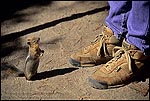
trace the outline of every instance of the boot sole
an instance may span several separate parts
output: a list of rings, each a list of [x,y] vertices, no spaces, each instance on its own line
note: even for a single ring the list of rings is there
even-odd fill
[[[107,89],[108,87],[107,83],[99,82],[93,79],[89,78],[88,77],[88,81],[89,85],[93,87],[93,88],[100,89]]]
[[[79,62],[71,58],[70,57],[69,61],[73,66],[80,67],[84,67],[82,68],[86,67],[90,67],[95,66],[95,64],[89,63],[84,63],[86,64],[82,63],[82,64]]]
[[[71,58],[69,58],[69,62],[74,66],[79,67],[81,66],[81,63]]]
[[[102,89],[100,90],[105,89],[110,89],[122,87],[128,84],[123,84],[111,86],[107,86],[109,85],[107,83],[98,81],[91,78],[88,78],[88,82],[90,86],[96,89]]]

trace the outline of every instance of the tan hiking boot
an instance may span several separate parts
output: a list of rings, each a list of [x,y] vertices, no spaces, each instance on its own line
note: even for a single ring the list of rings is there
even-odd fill
[[[111,59],[113,58],[112,55],[112,49],[116,46],[121,46],[121,42],[118,40],[116,38],[113,33],[111,29],[105,26],[104,27],[102,33],[98,36],[97,37],[92,44],[88,46],[83,49],[82,49],[76,53],[72,55],[71,56],[69,60],[72,65],[82,67],[90,66],[94,66],[100,64],[105,63]]]
[[[98,89],[104,89],[112,87],[116,87],[121,85],[125,85],[131,83],[131,82],[136,80],[140,78],[149,76],[149,66],[150,67],[148,62],[150,62],[150,56],[145,56],[142,52],[142,51],[138,49],[134,46],[129,44],[125,41],[123,41],[122,45],[119,49],[115,54],[114,58],[112,59],[103,66],[101,67],[92,74],[89,78],[89,82],[90,86],[91,86]],[[117,48],[119,47],[114,47],[114,49]],[[146,75],[147,73],[148,75]]]

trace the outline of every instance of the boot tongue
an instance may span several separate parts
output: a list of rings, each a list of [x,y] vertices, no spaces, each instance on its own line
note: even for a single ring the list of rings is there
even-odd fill
[[[130,55],[132,59],[139,60],[144,60],[149,58],[150,60],[150,56],[145,56],[142,52],[141,50],[134,46],[128,43],[124,40],[123,41],[122,46],[124,50],[128,51],[128,52]]]
[[[126,41],[125,42],[125,38],[122,43],[122,47],[126,50],[128,51],[129,50],[140,50],[138,48],[130,44]]]
[[[109,43],[116,45],[120,45],[122,43],[113,35],[112,35],[109,40]]]
[[[104,30],[105,30],[108,36],[112,36],[113,31],[108,27],[106,26],[104,26]]]

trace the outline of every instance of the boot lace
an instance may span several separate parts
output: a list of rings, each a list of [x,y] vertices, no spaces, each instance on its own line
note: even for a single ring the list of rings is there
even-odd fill
[[[106,29],[106,27],[104,27],[104,29],[101,34],[99,34],[100,39],[100,43],[99,47],[101,48],[98,49],[97,56],[101,56],[101,51],[103,48],[104,55],[105,57],[109,57],[109,53],[107,51],[106,43],[105,42],[107,35],[105,35]]]
[[[126,57],[129,69],[129,72],[132,73],[132,70],[131,63],[132,65],[131,61],[131,57],[128,51],[121,47],[117,46],[115,46],[113,50],[113,54],[112,54],[114,58],[109,61],[105,66],[106,66],[106,68],[112,67],[111,68],[115,67],[111,65],[113,64],[114,66],[114,63],[116,63],[118,59],[120,59],[123,54],[125,54],[125,59]],[[120,69],[119,67],[118,70]],[[116,53],[116,51],[117,51],[117,52]]]
[[[102,32],[103,33],[101,33],[95,37],[97,38],[94,39],[94,41],[92,41],[90,46],[85,48],[85,50],[89,50],[87,49],[93,46],[92,45],[98,42],[99,42],[99,48],[97,52],[97,56],[101,56],[101,52],[103,49],[104,57],[110,57],[110,56],[107,50],[106,43],[107,42],[105,42],[107,37],[109,37],[105,34],[106,32],[106,26],[104,26],[104,28]]]

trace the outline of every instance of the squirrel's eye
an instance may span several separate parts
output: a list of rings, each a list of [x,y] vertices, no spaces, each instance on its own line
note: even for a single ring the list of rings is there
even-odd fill
[[[36,43],[35,39],[33,42],[34,43]]]

